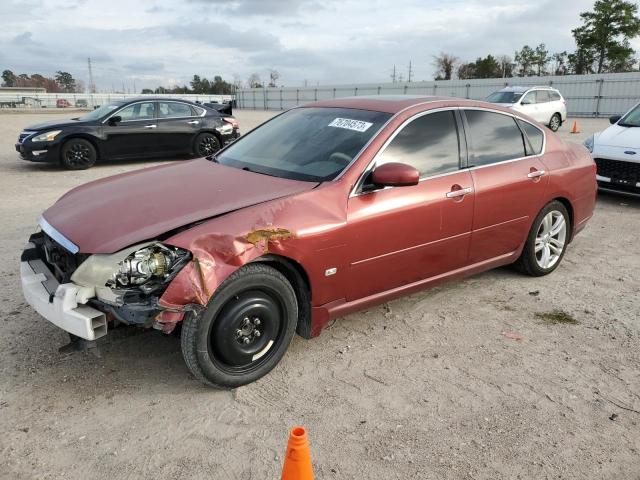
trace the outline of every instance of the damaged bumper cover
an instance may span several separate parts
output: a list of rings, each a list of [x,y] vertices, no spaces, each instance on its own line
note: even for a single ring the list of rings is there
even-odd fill
[[[107,334],[107,319],[104,313],[86,304],[91,298],[95,297],[95,290],[87,287],[83,287],[72,283],[59,284],[53,274],[42,260],[36,259],[31,261],[22,260],[20,269],[23,294],[28,303],[43,317],[60,328],[72,334],[87,340],[95,340]],[[28,245],[33,248],[33,244]]]
[[[186,311],[195,310],[188,305],[180,308],[167,308],[159,305],[157,300],[167,286],[156,284],[154,291],[147,294],[138,288],[111,288],[102,284],[94,286],[86,281],[87,270],[99,275],[106,273],[95,268],[96,261],[89,261],[93,256],[81,256],[69,252],[43,233],[33,234],[21,257],[20,271],[23,294],[28,303],[42,316],[55,325],[71,334],[86,340],[92,341],[106,335],[108,322],[117,322],[149,328],[153,326],[168,333],[182,317]],[[128,250],[119,252],[119,256],[130,254]],[[85,272],[77,278],[75,273]]]

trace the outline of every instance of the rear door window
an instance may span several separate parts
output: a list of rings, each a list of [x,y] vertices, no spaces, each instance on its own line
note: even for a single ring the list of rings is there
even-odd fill
[[[159,102],[159,118],[171,118],[190,117],[194,115],[191,106],[187,104],[176,102]]]
[[[542,131],[533,125],[527,122],[518,119],[518,122],[525,134],[529,142],[525,142],[526,151],[527,155],[536,155],[541,153],[542,151],[544,140],[544,135]]]
[[[459,169],[460,151],[456,119],[453,111],[443,111],[424,115],[415,119],[405,126],[378,157],[376,165],[393,162],[405,163],[412,166],[418,170],[421,178],[452,172]]]
[[[505,114],[481,110],[464,110],[469,129],[468,136],[470,147],[469,163],[473,166],[481,166],[519,158],[526,156],[524,137],[514,118]]]
[[[545,90],[539,90],[535,92],[536,94],[536,102],[539,103],[546,103],[550,101],[549,95],[549,91]]]

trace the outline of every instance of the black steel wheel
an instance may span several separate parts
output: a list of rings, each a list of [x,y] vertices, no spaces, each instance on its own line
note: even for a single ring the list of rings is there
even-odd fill
[[[221,146],[220,142],[215,134],[209,133],[201,133],[196,137],[195,144],[195,154],[200,157],[205,157],[210,156],[214,154],[220,150]]]
[[[67,141],[63,146],[61,150],[61,164],[66,168],[72,170],[82,170],[91,167],[97,161],[97,153],[95,147],[87,140],[80,138],[74,138]]]
[[[298,307],[294,290],[285,277],[275,269],[267,265],[255,263],[245,266],[234,273],[218,288],[204,311],[198,315],[190,314],[186,316],[182,326],[181,341],[183,356],[188,367],[196,378],[209,385],[224,388],[234,388],[254,381],[267,374],[282,358],[295,332],[298,314]]]

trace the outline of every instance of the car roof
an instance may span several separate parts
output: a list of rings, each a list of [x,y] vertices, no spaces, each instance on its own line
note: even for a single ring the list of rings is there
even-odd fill
[[[529,90],[535,89],[540,90],[557,90],[552,87],[548,86],[510,86],[504,88],[498,91],[505,92],[513,92],[520,93],[525,92]]]
[[[394,114],[413,106],[444,101],[454,102],[460,106],[477,104],[477,102],[453,97],[418,95],[371,95],[369,96],[362,96],[344,97],[319,101],[306,104],[301,108],[316,107],[323,107],[346,108],[375,111]]]

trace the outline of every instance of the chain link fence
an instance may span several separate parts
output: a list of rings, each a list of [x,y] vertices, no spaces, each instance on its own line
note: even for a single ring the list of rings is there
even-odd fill
[[[411,95],[433,95],[482,100],[491,93],[507,86],[551,86],[559,90],[566,100],[569,115],[577,117],[603,117],[623,113],[640,101],[640,71],[615,74],[575,75],[557,76],[437,81],[402,83],[361,84],[294,88],[295,87],[242,89],[237,92],[237,108],[268,110],[283,110],[314,101],[353,96],[402,94]]]

